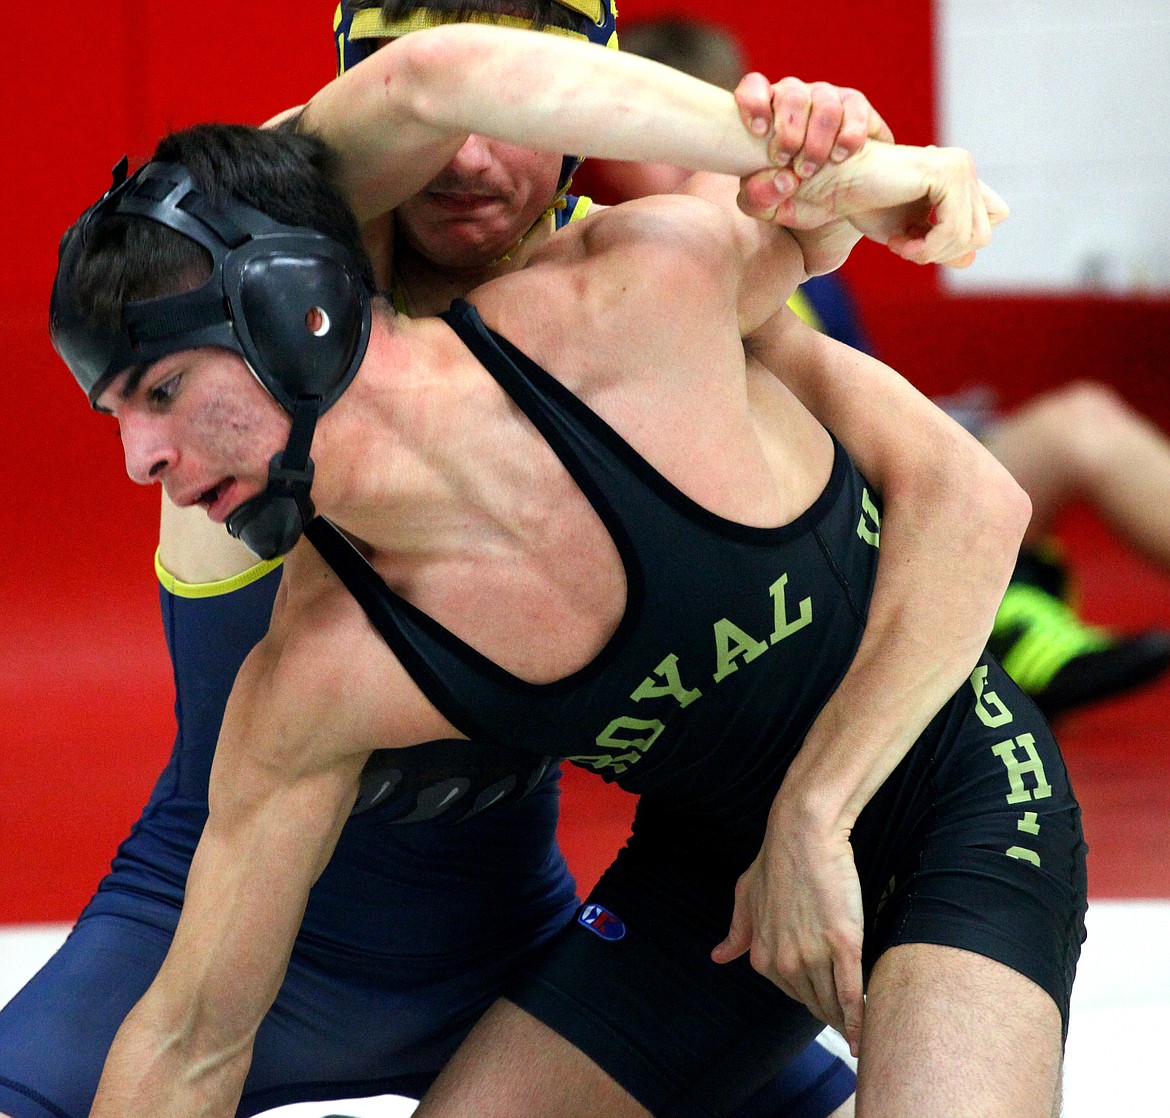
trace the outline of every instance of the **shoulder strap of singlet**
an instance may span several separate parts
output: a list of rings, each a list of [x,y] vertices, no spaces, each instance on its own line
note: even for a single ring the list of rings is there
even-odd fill
[[[603,520],[624,562],[629,601],[639,601],[645,588],[641,565],[621,515],[612,505],[630,502],[630,471],[617,447],[606,446],[599,433],[611,430],[568,390],[506,340],[489,332],[471,305],[458,299],[443,317],[547,441]],[[462,732],[481,741],[495,741],[449,684],[455,664],[479,678],[481,685],[506,693],[529,695],[541,689],[512,676],[394,591],[336,526],[317,516],[304,533],[346,587],[428,699]],[[622,448],[625,444],[613,433]]]
[[[558,230],[575,221],[579,220],[588,214],[592,206],[592,200],[585,196],[577,196],[569,194],[562,199],[563,205],[559,205],[554,211],[554,226]]]
[[[458,299],[441,316],[504,391],[532,423],[557,456],[611,532],[620,551],[628,541],[621,521],[638,517],[644,498],[640,486],[631,486],[631,480],[654,472],[617,432],[565,386],[504,337],[487,328],[473,305]]]
[[[462,661],[475,663],[478,668],[499,671],[497,667],[408,601],[389,588],[375,569],[338,528],[325,518],[318,516],[305,528],[305,535],[342,582],[411,677],[431,702],[462,732],[483,741],[493,741],[452,690],[443,683],[443,672],[432,663],[432,651],[441,648],[449,652],[454,644]]]

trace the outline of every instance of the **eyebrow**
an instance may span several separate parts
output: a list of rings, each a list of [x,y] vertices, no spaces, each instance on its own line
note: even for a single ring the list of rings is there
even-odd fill
[[[147,363],[140,363],[131,367],[124,384],[118,394],[121,399],[128,400],[134,395],[150,367]]]
[[[135,392],[148,371],[149,365],[142,363],[129,367],[129,372],[125,383],[119,391],[117,396],[122,400],[128,400]],[[108,415],[113,415],[112,409],[95,404],[93,409],[100,413]]]

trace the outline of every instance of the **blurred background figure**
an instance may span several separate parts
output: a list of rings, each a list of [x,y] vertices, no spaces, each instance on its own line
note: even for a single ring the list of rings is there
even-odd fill
[[[1084,623],[1076,610],[1074,581],[1052,529],[1059,515],[1072,501],[1085,500],[1127,544],[1170,574],[1170,442],[1161,430],[1129,406],[1114,389],[1100,382],[1078,382],[1041,394],[1006,415],[996,411],[994,390],[982,386],[935,401],[984,442],[1027,492],[1033,503],[1033,516],[1014,575],[996,619],[989,647],[1015,680],[1050,717],[1153,681],[1170,667],[1170,631],[1158,627],[1127,635]],[[682,15],[626,23],[621,48],[678,69],[731,90],[748,68],[740,41],[724,27]],[[840,275],[834,273],[810,279],[792,298],[790,307],[813,327],[853,347],[872,353],[856,304]],[[670,165],[591,160],[578,178],[584,190],[600,202],[611,203],[680,189],[691,173]]]

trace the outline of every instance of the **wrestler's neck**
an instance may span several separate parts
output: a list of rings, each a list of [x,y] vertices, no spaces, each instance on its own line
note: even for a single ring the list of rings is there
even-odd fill
[[[544,245],[555,230],[555,220],[551,213],[545,215],[519,240],[505,251],[494,256],[487,262],[468,267],[459,267],[439,264],[423,256],[402,238],[395,241],[392,270],[386,279],[386,288],[398,309],[413,317],[438,314],[446,310],[455,299],[466,297],[470,291],[492,280],[519,270],[527,264],[535,252]]]
[[[319,421],[312,448],[315,470],[312,496],[318,512],[377,551],[399,555],[428,554],[458,547],[469,520],[479,514],[467,498],[467,479],[473,472],[475,425],[467,422],[469,408],[477,408],[483,373],[453,332],[436,318],[416,320],[393,313],[379,301],[367,352],[358,373],[341,397]]]

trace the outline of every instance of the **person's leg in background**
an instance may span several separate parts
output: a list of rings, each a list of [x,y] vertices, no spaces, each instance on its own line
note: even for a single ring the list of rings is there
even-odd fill
[[[1105,384],[1075,383],[1037,397],[992,426],[983,441],[1028,493],[1034,509],[1017,570],[997,618],[990,646],[1013,677],[1049,716],[1126,690],[1153,679],[1170,667],[1170,632],[1158,628],[1125,637],[1083,624],[1070,603],[1068,572],[1049,543],[1054,522],[1062,510],[1075,500],[1085,500],[1128,545],[1170,572],[1170,439]]]

